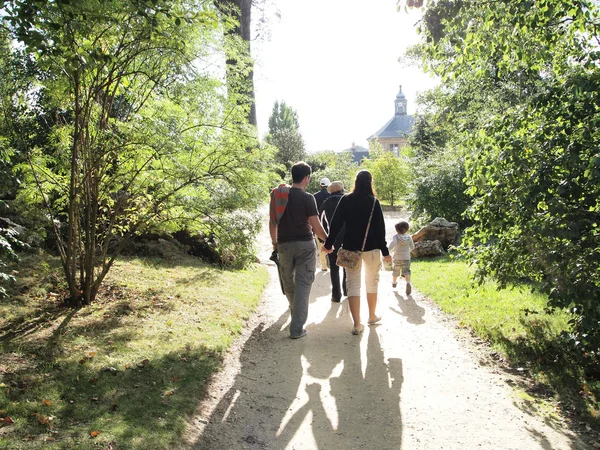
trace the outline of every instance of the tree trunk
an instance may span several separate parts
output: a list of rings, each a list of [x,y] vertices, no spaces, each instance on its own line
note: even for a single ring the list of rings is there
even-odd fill
[[[82,110],[80,100],[80,87],[79,72],[75,71],[74,76],[75,98],[75,114],[71,164],[71,175],[69,193],[68,226],[68,233],[66,251],[65,273],[71,297],[71,301],[75,302],[76,306],[80,306],[80,294],[77,282],[77,257],[79,253],[79,195],[78,191],[79,171],[79,155],[81,148],[81,132],[82,134],[81,120]]]
[[[215,0],[217,8],[224,14],[233,16],[239,24],[229,32],[240,37],[247,43],[247,56],[251,58],[251,18],[252,0]],[[246,76],[246,92],[251,99],[251,103],[248,115],[248,122],[256,127],[257,123],[253,77],[253,62],[252,67]],[[227,55],[227,66],[234,66],[238,63],[236,59],[230,55]],[[228,77],[230,76],[228,70]]]

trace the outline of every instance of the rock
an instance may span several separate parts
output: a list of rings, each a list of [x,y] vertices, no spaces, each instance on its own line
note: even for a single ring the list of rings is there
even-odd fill
[[[174,234],[175,239],[181,243],[190,247],[188,254],[201,258],[211,264],[222,264],[223,261],[217,249],[217,244],[214,236],[208,236],[201,234],[192,234],[189,230],[185,229],[179,231]]]
[[[430,241],[439,241],[446,252],[450,245],[455,244],[458,232],[458,224],[454,222],[450,222],[443,218],[436,218],[429,224],[423,227],[416,233],[412,237],[415,244]]]
[[[429,241],[419,242],[415,243],[415,248],[411,252],[411,258],[428,257],[439,256],[445,253],[443,246],[439,240]]]

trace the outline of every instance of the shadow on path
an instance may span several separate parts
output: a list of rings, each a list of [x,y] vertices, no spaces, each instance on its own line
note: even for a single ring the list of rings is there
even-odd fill
[[[329,276],[324,271],[322,277],[318,272],[312,294],[307,337],[294,341],[287,337],[288,312],[283,314],[268,328],[257,327],[247,341],[241,353],[241,368],[230,388],[223,396],[210,417],[203,418],[207,423],[194,448],[199,449],[234,448],[298,448],[307,449],[400,448],[402,432],[400,408],[400,395],[403,379],[402,363],[398,358],[386,361],[377,327],[367,328],[362,336],[352,336],[346,304],[329,302]]]

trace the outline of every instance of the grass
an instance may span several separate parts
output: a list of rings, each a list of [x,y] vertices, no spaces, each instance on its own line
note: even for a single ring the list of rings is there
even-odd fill
[[[173,447],[183,433],[188,418],[205,392],[205,382],[221,365],[223,355],[257,304],[269,276],[264,268],[256,267],[243,271],[220,270],[184,254],[175,254],[168,258],[140,259],[124,258],[112,269],[96,303],[78,310],[63,307],[61,299],[63,291],[59,261],[48,256],[28,255],[19,264],[18,283],[13,287],[11,300],[0,300],[0,417],[9,417],[15,424],[0,423],[0,448],[21,449],[91,449],[95,448],[144,449],[160,449]]]
[[[600,385],[597,369],[584,355],[578,356],[565,336],[570,330],[569,320],[571,316],[565,311],[546,312],[546,297],[539,293],[532,293],[530,287],[526,285],[500,290],[493,281],[479,286],[473,284],[472,277],[474,270],[463,259],[446,256],[438,258],[412,261],[413,283],[420,291],[438,304],[443,310],[456,318],[460,327],[467,328],[490,344],[494,355],[505,360],[509,368],[522,371],[535,383],[529,385],[530,393],[552,398],[566,415],[576,416],[585,415],[597,425],[600,408]]]

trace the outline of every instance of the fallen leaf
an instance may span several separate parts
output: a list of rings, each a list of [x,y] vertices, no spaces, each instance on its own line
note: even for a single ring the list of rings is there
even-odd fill
[[[43,400],[43,403],[47,406],[51,406],[52,404],[53,403],[49,400]]]
[[[91,401],[96,402],[99,400],[98,397],[93,397],[92,396]]]
[[[95,378],[91,378],[90,381],[90,383],[95,384],[97,382],[97,378],[93,377]]]
[[[43,425],[48,425],[49,423],[49,418],[47,418],[43,416],[38,413],[33,413],[32,416],[37,418],[38,422]]]
[[[98,436],[100,434],[99,431],[92,431],[90,434],[91,437],[94,438]]]
[[[138,363],[137,366],[139,367],[143,367],[147,366],[150,362],[149,359],[144,359],[144,360]]]
[[[175,390],[170,390],[166,392],[165,393],[164,395],[166,396],[170,396],[174,394]]]
[[[178,377],[173,377],[170,379],[174,382],[176,382],[180,380],[182,378]]]
[[[8,416],[3,419],[3,421],[4,423],[9,424],[14,424],[14,420],[9,416]]]
[[[89,352],[89,353],[87,357],[89,358],[93,358],[95,356],[96,352],[94,350],[93,352]]]

